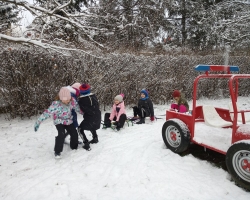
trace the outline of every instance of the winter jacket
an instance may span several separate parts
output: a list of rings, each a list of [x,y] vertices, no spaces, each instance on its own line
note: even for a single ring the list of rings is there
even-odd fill
[[[144,100],[143,99],[139,99],[138,103],[138,107],[141,111],[142,108],[146,113],[146,116],[145,117],[151,116],[149,117],[154,117],[154,111],[152,101],[151,102],[150,98],[148,98]]]
[[[110,116],[109,120],[110,118],[111,122],[114,118],[115,117],[116,117],[116,121],[119,121],[120,117],[122,114],[126,114],[124,102],[122,102],[118,104],[113,104],[112,109]]]
[[[181,97],[177,103],[178,104],[171,104],[171,108],[173,109],[177,109],[179,113],[180,112],[183,113],[188,112],[189,108],[188,101],[187,103],[186,99]]]
[[[56,101],[53,101],[49,108],[44,111],[41,115],[36,122],[36,123],[40,125],[42,121],[43,121],[52,116],[53,118],[54,125],[62,124],[65,125],[69,125],[73,123],[72,117],[73,119],[72,113],[72,109],[82,114],[78,104],[74,98],[72,98],[69,104],[63,104],[60,100]]]
[[[78,103],[80,107],[84,114],[83,116],[84,118],[80,125],[80,127],[84,130],[96,130],[100,128],[101,120],[101,112],[99,109],[99,103],[95,94],[90,93],[90,94],[85,95],[81,95],[78,99]]]

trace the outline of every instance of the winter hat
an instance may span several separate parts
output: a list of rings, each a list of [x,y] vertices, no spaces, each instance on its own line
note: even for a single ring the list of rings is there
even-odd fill
[[[80,83],[73,83],[75,84],[72,85],[70,86],[76,89],[79,90],[79,89],[81,85]]]
[[[171,95],[175,98],[176,97],[180,97],[181,95],[180,91],[178,90],[174,90],[173,94]]]
[[[72,87],[70,86],[65,87],[71,92],[69,93],[76,94],[76,90]]]
[[[74,90],[75,88],[75,94],[77,98],[80,94],[79,87],[80,89],[81,84],[79,83],[75,83],[71,86]]]
[[[70,100],[71,99],[71,95],[69,89],[65,88],[67,87],[62,87],[59,92],[59,96],[60,100]]]
[[[118,95],[113,99],[118,101],[121,102],[123,101],[124,94],[119,94],[121,95]]]
[[[75,89],[76,93],[77,94],[75,94],[77,98],[80,94],[80,93],[79,89],[74,88],[72,89]]]
[[[147,98],[149,97],[148,92],[146,89],[142,89],[141,92],[142,93],[146,96],[144,97]]]
[[[86,84],[82,84],[79,88],[80,92],[81,95],[85,95],[90,93],[91,91],[90,85]]]

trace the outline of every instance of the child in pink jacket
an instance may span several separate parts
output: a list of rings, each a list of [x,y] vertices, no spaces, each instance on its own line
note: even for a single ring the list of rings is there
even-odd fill
[[[119,131],[123,126],[127,118],[125,108],[124,102],[123,100],[124,94],[119,94],[121,95],[117,95],[114,99],[114,103],[112,107],[111,113],[105,113],[104,122],[104,126],[107,127],[111,127],[111,121],[116,121],[112,124],[115,124],[116,126],[117,131]]]
[[[171,110],[175,110],[181,113],[185,113],[188,112],[189,108],[189,106],[186,100],[186,98],[185,100],[182,96],[181,98],[181,92],[177,90],[175,90],[172,95],[173,97],[176,102],[177,103],[172,103],[171,106]]]

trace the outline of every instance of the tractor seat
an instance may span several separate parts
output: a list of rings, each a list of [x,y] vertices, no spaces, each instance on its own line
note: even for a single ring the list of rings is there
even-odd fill
[[[203,111],[203,112],[205,124],[210,126],[217,127],[227,127],[232,125],[232,122],[227,121],[221,118],[217,111],[216,110],[214,106],[209,105],[205,105],[202,107]]]

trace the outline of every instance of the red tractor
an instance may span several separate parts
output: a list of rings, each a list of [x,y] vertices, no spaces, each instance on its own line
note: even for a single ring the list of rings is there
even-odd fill
[[[223,154],[226,155],[226,163],[228,171],[236,183],[240,185],[244,188],[250,190],[250,118],[247,120],[247,113],[250,113],[250,110],[246,110],[238,109],[237,102],[238,96],[239,84],[242,80],[250,82],[250,74],[231,74],[231,72],[238,72],[239,70],[238,66],[210,65],[197,65],[194,70],[201,71],[205,71],[205,73],[196,77],[193,84],[193,102],[192,113],[181,113],[170,110],[166,110],[166,121],[162,128],[162,136],[165,144],[170,150],[176,153],[184,152],[189,147],[190,143],[194,143],[204,147]],[[197,98],[198,82],[202,82],[205,79],[213,79],[225,79],[228,83],[228,90],[231,99],[228,105],[227,104],[228,109],[215,107],[212,105],[207,105],[197,106],[196,103]],[[224,73],[218,74],[218,71],[224,71]],[[217,73],[210,73],[214,71]]]

